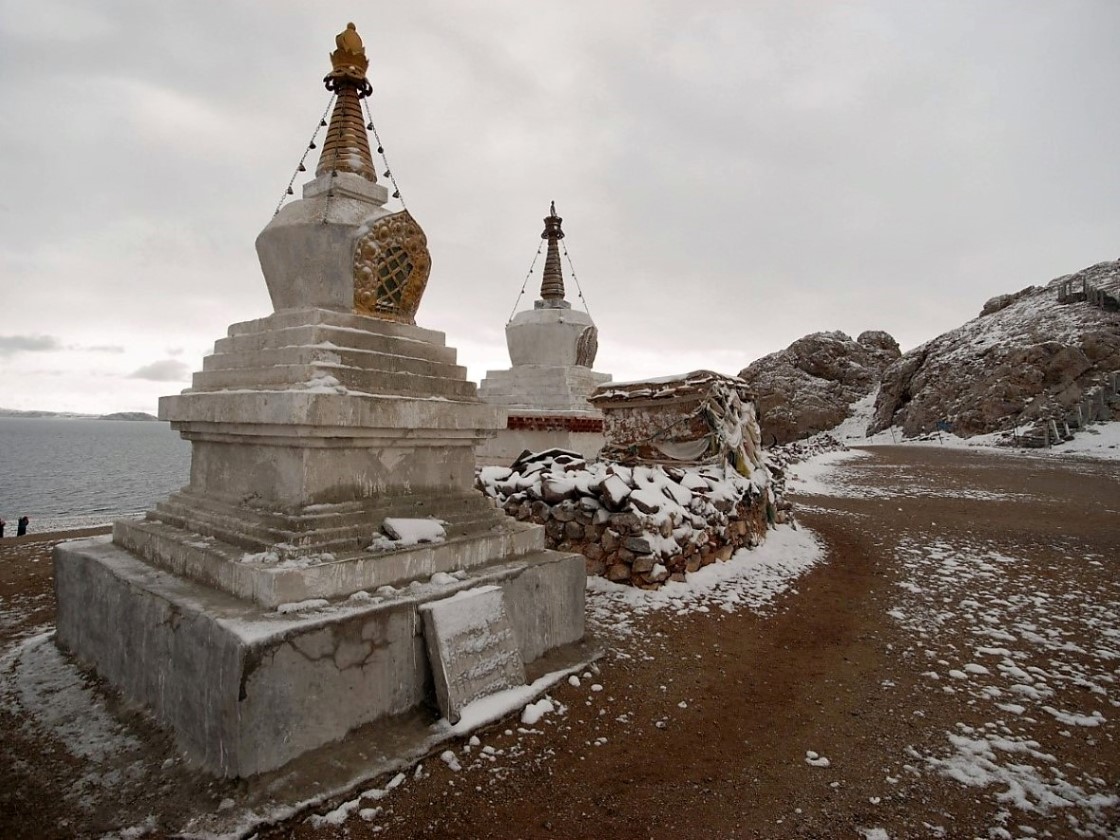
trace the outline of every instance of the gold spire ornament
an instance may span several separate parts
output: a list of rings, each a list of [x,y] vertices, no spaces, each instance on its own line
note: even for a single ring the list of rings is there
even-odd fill
[[[330,55],[332,70],[324,79],[324,85],[337,95],[315,176],[338,172],[350,172],[375,183],[377,179],[362,113],[361,99],[373,92],[366,75],[369,63],[362,40],[353,23],[348,23],[346,29],[335,37],[336,49]]]
[[[370,86],[366,77],[369,63],[365,53],[364,45],[354,23],[349,21],[345,30],[336,36],[336,49],[330,56],[332,64],[332,71],[324,81],[334,78],[352,78],[365,82],[365,87]],[[328,84],[328,89],[334,89]],[[369,95],[367,90],[363,95]]]

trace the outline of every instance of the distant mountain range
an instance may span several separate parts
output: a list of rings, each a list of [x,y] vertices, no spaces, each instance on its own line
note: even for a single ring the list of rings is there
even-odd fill
[[[101,415],[76,413],[72,412],[58,412],[35,410],[19,410],[0,408],[0,417],[36,418],[51,419],[94,419],[136,421],[155,421],[159,418],[146,412],[118,412]]]

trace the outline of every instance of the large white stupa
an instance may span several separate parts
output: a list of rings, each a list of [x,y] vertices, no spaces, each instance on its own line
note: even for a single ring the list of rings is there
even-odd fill
[[[115,522],[113,536],[60,544],[54,553],[59,645],[172,730],[179,748],[201,767],[218,775],[247,777],[272,770],[380,720],[428,708],[434,700],[452,724],[464,704],[523,681],[542,656],[583,637],[584,559],[544,549],[544,529],[505,517],[474,489],[474,447],[504,424],[501,409],[482,402],[441,334],[414,324],[431,263],[425,235],[407,210],[386,210],[387,190],[377,182],[360,101],[371,92],[364,48],[352,24],[338,38],[326,84],[335,101],[316,175],[298,200],[285,205],[257,238],[257,251],[275,311],[265,318],[231,325],[186,392],[161,399],[159,415],[192,444],[190,483],[137,521]]]

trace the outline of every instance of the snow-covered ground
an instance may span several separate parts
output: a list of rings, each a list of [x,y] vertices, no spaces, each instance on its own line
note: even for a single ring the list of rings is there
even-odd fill
[[[730,613],[740,609],[760,610],[772,603],[776,597],[792,588],[797,578],[824,558],[823,546],[810,530],[789,526],[781,526],[769,531],[766,540],[757,548],[739,550],[727,563],[716,563],[689,574],[685,583],[670,582],[657,590],[645,590],[614,584],[601,577],[588,578],[587,608],[589,624],[594,631],[615,636],[628,636],[634,632],[636,620],[649,612],[663,610],[679,613],[717,609]]]
[[[1086,752],[1117,749],[1115,720],[1120,714],[1120,688],[1117,684],[1117,665],[1120,661],[1120,607],[1116,582],[1109,579],[1104,564],[1114,558],[1083,557],[1089,571],[1081,580],[1058,567],[1038,573],[1020,557],[1008,556],[993,546],[958,537],[922,545],[907,541],[896,548],[906,573],[892,618],[911,633],[914,645],[901,653],[926,661],[930,690],[967,696],[971,714],[944,735],[945,746],[931,751],[913,751],[918,772],[934,772],[968,786],[1004,805],[988,835],[999,839],[1020,836],[1046,828],[1035,819],[1060,812],[1065,823],[1081,837],[1110,837],[1120,800],[1114,779],[1102,779],[1053,756],[1053,720],[1062,725],[1056,739],[1070,739]],[[943,627],[963,628],[973,639],[966,648],[945,641]]]
[[[782,593],[795,591],[796,580],[807,570],[824,559],[823,546],[809,530],[783,526],[770,531],[767,539],[758,549],[738,551],[728,562],[711,565],[688,575],[686,583],[671,583],[657,590],[642,590],[593,577],[588,580],[587,607],[589,630],[605,641],[628,639],[636,635],[643,615],[662,610],[674,613],[749,610],[764,610]],[[593,665],[581,672],[551,674],[531,686],[514,689],[476,701],[464,709],[461,721],[453,727],[442,720],[436,727],[464,735],[515,710],[520,712],[514,724],[480,738],[472,737],[457,750],[445,749],[437,758],[457,777],[449,781],[450,796],[477,794],[514,773],[525,772],[528,756],[537,766],[548,762],[554,751],[531,748],[530,741],[554,731],[572,731],[565,721],[569,709],[550,694],[538,695],[564,676],[568,685],[587,693],[583,702],[590,706],[603,702],[605,709],[616,700],[604,684],[598,668]],[[365,790],[332,809],[314,814],[308,820],[314,827],[339,826],[356,814],[375,833],[385,828],[392,811],[391,791],[427,774],[422,763],[395,777],[386,787]],[[604,710],[601,727],[588,734],[585,746],[591,751],[608,743],[612,726],[627,727],[631,722],[627,714],[607,716]],[[686,716],[689,704],[686,698],[676,705],[679,714]],[[624,659],[632,655],[617,647],[609,655]],[[655,723],[659,728],[670,724],[668,716]],[[646,657],[655,643],[651,640],[646,644]]]
[[[972,788],[998,807],[988,838],[1051,836],[1056,824],[1081,837],[1120,837],[1117,819],[1120,797],[1116,779],[1104,779],[1056,757],[1060,741],[1076,742],[1076,754],[1118,750],[1120,707],[1120,583],[1114,573],[1116,557],[1080,552],[1073,541],[1068,547],[1050,546],[1052,562],[1005,553],[1007,549],[965,534],[928,539],[902,539],[894,549],[903,571],[896,600],[887,615],[908,633],[911,643],[898,654],[923,668],[929,691],[963,698],[968,715],[943,735],[941,746],[909,747],[898,763],[903,775],[935,774]],[[845,466],[870,454],[850,451],[823,453],[791,467],[790,490],[822,496],[843,497],[884,495],[857,486]],[[915,708],[911,715],[923,719],[926,710]],[[962,631],[970,642],[959,645]],[[899,781],[888,772],[888,785]]]
[[[939,432],[917,439],[905,439],[899,430],[893,427],[870,436],[865,433],[871,420],[877,391],[852,404],[850,416],[832,429],[809,438],[808,442],[825,435],[831,435],[849,446],[901,445],[935,447],[980,448],[1011,454],[1026,454],[1049,457],[1070,455],[1120,461],[1120,421],[1096,423],[1076,432],[1073,439],[1046,449],[1021,449],[998,446],[1006,433],[1000,432],[966,438],[959,437],[949,432]]]

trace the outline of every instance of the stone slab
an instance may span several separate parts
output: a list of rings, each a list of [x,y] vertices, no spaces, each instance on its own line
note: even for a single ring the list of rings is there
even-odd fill
[[[500,587],[491,585],[462,591],[448,598],[422,605],[420,611],[423,621],[426,646],[433,673],[436,698],[441,711],[451,724],[458,723],[463,708],[475,700],[526,683],[526,674]]]
[[[278,768],[303,753],[341,739],[358,726],[416,708],[432,699],[431,671],[422,635],[421,605],[465,589],[494,584],[504,592],[521,661],[531,663],[552,649],[581,639],[584,631],[584,562],[580,555],[543,551],[473,571],[448,586],[417,585],[382,599],[353,599],[316,610],[286,614],[269,610],[151,566],[103,537],[60,544],[54,554],[58,645],[89,665],[131,701],[146,705],[160,722],[173,729],[178,746],[209,773],[242,778]]]

